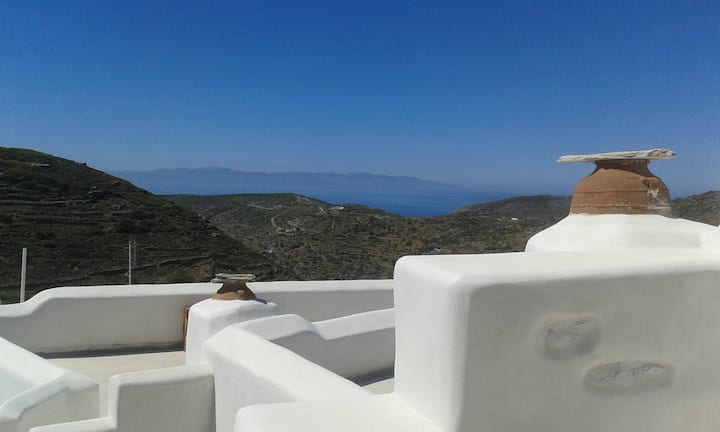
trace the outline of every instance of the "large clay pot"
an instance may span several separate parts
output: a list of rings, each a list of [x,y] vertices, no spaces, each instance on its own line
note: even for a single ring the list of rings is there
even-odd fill
[[[570,209],[571,214],[658,214],[668,216],[672,216],[671,200],[668,188],[661,180],[650,172],[648,168],[649,161],[645,159],[620,159],[616,160],[595,160],[596,168],[591,175],[582,180],[575,190]]]

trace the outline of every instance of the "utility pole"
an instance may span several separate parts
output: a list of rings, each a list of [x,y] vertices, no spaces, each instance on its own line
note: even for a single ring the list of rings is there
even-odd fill
[[[20,303],[25,302],[25,292],[26,278],[27,256],[27,248],[23,248],[22,251],[21,275],[20,296]]]
[[[132,240],[129,240],[128,245],[128,285],[132,285]]]

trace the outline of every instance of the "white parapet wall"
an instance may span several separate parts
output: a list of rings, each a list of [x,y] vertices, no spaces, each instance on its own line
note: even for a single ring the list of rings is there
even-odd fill
[[[714,251],[647,251],[639,252],[544,252],[480,255],[403,257],[396,265],[395,315],[396,333],[395,393],[365,397],[336,397],[276,404],[250,405],[242,408],[236,417],[235,432],[333,431],[338,430],[407,431],[434,430],[446,432],[501,431],[607,432],[618,431],[698,432],[712,430],[720,423],[717,401],[720,390],[720,345],[716,337],[720,327],[720,256]],[[302,383],[292,382],[285,392],[301,391]]]
[[[302,431],[325,432],[349,431],[356,432],[449,432],[440,429],[406,404],[395,394],[367,395],[358,397],[290,403],[257,405],[248,406],[241,409],[236,417],[234,432],[298,432]]]
[[[66,287],[44,290],[23,304],[0,305],[0,336],[33,352],[40,353],[51,353],[131,348],[161,348],[179,345],[183,339],[184,308],[211,297],[222,285],[211,283],[189,283],[185,284]],[[278,305],[277,313],[295,313],[312,321],[323,320],[366,311],[389,308],[393,306],[393,286],[391,280],[359,280],[349,281],[259,282],[248,284],[260,297]]]
[[[252,320],[240,324],[243,328],[290,350],[319,365],[345,378],[355,378],[387,372],[393,368],[395,355],[394,329],[394,308],[356,314],[317,322],[310,322],[297,315],[283,315]]]
[[[720,344],[717,338],[720,327],[720,255],[708,252],[617,252],[536,253],[402,258],[396,265],[396,321],[397,355],[395,369],[395,394],[429,418],[444,431],[551,431],[562,432],[653,431],[664,432],[713,430],[720,422],[717,400],[720,393]]]
[[[245,321],[277,314],[277,306],[273,303],[264,303],[253,300],[225,300],[207,299],[192,306],[189,312],[189,318],[186,343],[186,364],[195,364],[203,362],[202,344],[224,328],[237,323]]]
[[[111,378],[109,386],[108,415],[116,420],[119,432],[139,432],[172,431],[182,432],[209,431],[214,430],[214,382],[212,370],[204,364],[195,366],[185,366],[117,375]]]
[[[393,285],[391,280],[356,280],[354,281],[292,281],[251,283],[247,285],[264,301],[246,300],[222,300],[208,299],[194,305],[190,311],[186,347],[187,353],[186,364],[194,364],[202,361],[202,344],[219,331],[230,325],[258,318],[283,314],[295,314],[309,321],[329,320],[340,317],[393,307]],[[357,319],[352,322],[360,323]]]
[[[0,336],[35,353],[53,353],[136,347],[154,347],[159,348],[179,345],[183,339],[184,308],[209,297],[217,290],[218,285],[210,283],[190,284],[93,286],[89,287],[64,287],[42,291],[25,303],[0,306]]]
[[[680,252],[687,250],[713,250],[720,251],[720,228],[711,225],[684,219],[677,219],[651,214],[632,215],[620,214],[602,214],[598,215],[572,214],[550,227],[531,237],[526,246],[526,252],[571,251],[633,251],[637,253],[650,250],[671,249]]]
[[[234,423],[237,412],[245,406],[266,403],[320,400],[361,396],[367,394],[361,387],[298,355],[285,348],[270,342],[242,328],[242,324],[236,324],[221,331],[204,344],[204,358],[214,371],[215,381],[216,426],[217,432],[229,432],[234,430]]]
[[[144,371],[117,375],[111,378],[109,385],[108,416],[96,419],[58,424],[33,428],[30,432],[151,432],[164,431],[183,432],[214,431],[214,387],[212,370],[206,365],[194,365]]]
[[[208,300],[221,285],[209,283],[193,284],[80,287],[67,287],[43,291],[25,303],[0,306],[0,334],[12,341],[6,344],[14,349],[21,347],[40,353],[58,353],[129,348],[160,348],[179,344],[183,338],[184,308],[199,303],[196,313],[190,312],[190,335],[194,315],[208,318],[205,328],[199,328],[198,345],[204,348],[203,361],[179,368],[118,375],[110,381],[109,414],[97,419],[97,389],[95,385],[93,413],[87,416],[80,410],[59,409],[66,417],[22,427],[54,423],[59,424],[35,427],[34,431],[51,432],[170,430],[213,430],[216,411],[219,430],[231,431],[236,413],[243,406],[265,402],[298,401],[368,394],[354,383],[290,351],[231,324],[262,316],[292,312],[310,320],[318,321],[316,330],[335,348],[369,337],[378,339],[384,355],[372,356],[375,363],[353,364],[351,359],[341,363],[331,349],[325,362],[342,372],[352,375],[392,365],[392,310],[378,311],[393,307],[393,284],[391,280],[360,281],[253,282],[250,288],[269,303]],[[3,398],[13,398],[10,388],[19,390],[28,384],[21,374],[10,371],[1,392]],[[82,421],[61,422],[89,417]],[[215,407],[215,395],[221,402]],[[344,353],[352,357],[353,349]]]
[[[299,315],[310,321],[319,321],[368,311],[393,308],[393,294],[394,284],[392,279],[386,280],[342,280],[320,281],[288,281],[248,283],[248,287],[254,291],[258,297],[278,305],[278,314],[294,314]]]
[[[98,417],[99,407],[98,384],[86,377],[61,368],[34,354],[0,338],[0,432],[24,432],[34,426]]]

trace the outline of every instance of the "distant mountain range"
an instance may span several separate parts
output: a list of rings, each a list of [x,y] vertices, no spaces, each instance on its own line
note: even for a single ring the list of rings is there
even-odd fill
[[[158,169],[146,171],[117,171],[112,173],[152,192],[160,194],[225,195],[241,192],[248,193],[273,193],[288,192],[288,188],[315,193],[328,193],[335,194],[349,191],[353,193],[372,193],[380,190],[386,193],[399,194],[455,191],[457,187],[410,177],[377,175],[366,173],[352,173],[348,174],[326,173],[285,172],[276,173],[253,172],[214,167],[192,169]]]
[[[377,175],[365,173],[353,173],[349,174],[288,172],[274,173],[240,171],[224,168],[201,168],[197,169],[161,169],[146,171],[117,171],[111,173],[155,194],[168,195],[180,194],[193,195],[224,195],[244,193],[291,193],[314,197],[333,204],[357,204],[386,210],[404,216],[436,216],[450,213],[462,206],[504,198],[508,194],[486,191],[473,190],[411,177]]]

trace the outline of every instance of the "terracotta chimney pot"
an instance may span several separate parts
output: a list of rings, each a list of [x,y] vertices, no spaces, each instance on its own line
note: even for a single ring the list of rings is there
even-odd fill
[[[675,156],[674,151],[663,149],[654,150],[619,152],[588,155],[574,155],[561,157],[558,161],[562,163],[579,162],[595,162],[596,170],[580,182],[576,188],[572,199],[570,214],[655,214],[671,216],[672,212],[670,193],[666,185],[647,168],[650,160],[670,159]]]

